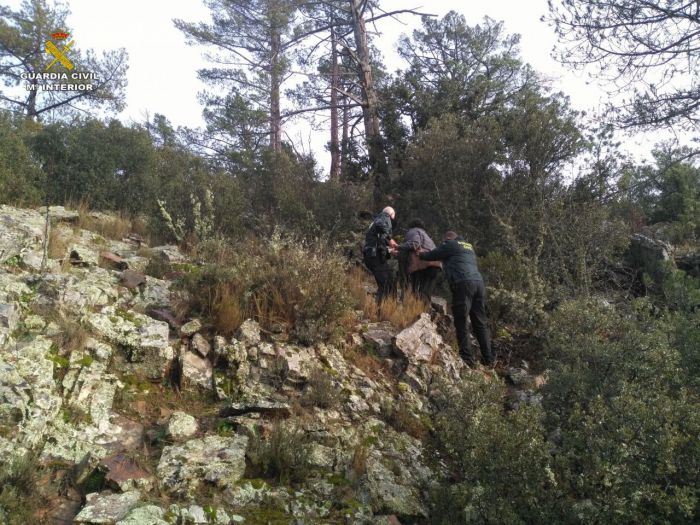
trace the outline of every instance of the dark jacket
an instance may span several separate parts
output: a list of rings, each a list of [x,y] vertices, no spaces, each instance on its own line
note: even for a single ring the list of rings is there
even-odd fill
[[[424,229],[416,227],[417,228],[412,228],[407,231],[404,242],[400,246],[401,249],[416,250],[420,249],[429,250],[434,250],[437,246],[425,231]]]
[[[363,255],[371,257],[377,256],[387,258],[389,257],[389,241],[392,236],[392,224],[390,216],[386,212],[382,212],[376,216],[366,234],[363,250]]]
[[[467,281],[483,281],[482,277],[479,271],[475,253],[471,244],[460,238],[453,240],[447,240],[434,250],[420,254],[420,258],[424,260],[434,261],[438,260],[443,261],[443,270],[448,281],[451,285]]]

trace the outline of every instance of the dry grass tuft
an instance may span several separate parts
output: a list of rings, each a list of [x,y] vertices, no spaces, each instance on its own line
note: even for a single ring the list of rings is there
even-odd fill
[[[61,331],[53,338],[59,349],[61,355],[70,355],[73,351],[83,349],[90,335],[86,329],[78,320],[68,317],[58,315],[53,319],[58,325]]]
[[[214,327],[217,332],[223,335],[232,335],[238,329],[245,319],[245,314],[241,307],[237,294],[232,293],[228,287],[222,286],[218,291],[218,297],[215,301],[212,308]]]
[[[59,226],[55,227],[51,227],[49,231],[48,248],[48,257],[52,259],[64,259],[69,254],[67,253],[71,238],[71,235],[67,235],[67,229]]]
[[[395,297],[386,298],[379,309],[373,294],[367,292],[367,285],[371,277],[360,268],[354,268],[350,273],[348,279],[348,286],[358,308],[362,310],[365,318],[374,321],[388,321],[393,325],[399,328],[405,328],[414,322],[421,313],[426,312],[428,308],[416,294],[409,290],[404,293],[403,301]]]
[[[85,215],[81,215],[78,223],[78,227],[98,234],[106,238],[116,240],[121,240],[132,232],[132,225],[131,220],[121,214],[113,216],[93,216],[89,214]]]
[[[380,321],[388,321],[393,325],[399,328],[404,328],[415,322],[419,315],[427,311],[427,306],[414,293],[407,291],[401,301],[394,297],[390,297],[383,301],[379,310],[378,317]]]

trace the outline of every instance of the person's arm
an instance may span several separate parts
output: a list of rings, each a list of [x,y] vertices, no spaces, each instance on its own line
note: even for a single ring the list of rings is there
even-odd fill
[[[419,253],[419,257],[421,260],[434,261],[443,260],[447,258],[451,253],[450,246],[446,243],[442,243],[440,246],[433,250],[427,252]]]

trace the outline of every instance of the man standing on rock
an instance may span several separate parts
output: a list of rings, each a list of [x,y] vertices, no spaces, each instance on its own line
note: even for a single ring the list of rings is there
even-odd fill
[[[394,291],[394,281],[392,273],[387,262],[391,253],[395,252],[397,245],[392,238],[393,226],[392,222],[395,218],[395,210],[388,205],[374,219],[366,234],[363,250],[363,261],[374,276],[377,284],[377,303],[379,304]]]
[[[442,244],[432,251],[420,253],[419,257],[423,260],[432,261],[443,260],[443,270],[448,281],[452,292],[452,306],[454,321],[459,347],[460,356],[470,367],[474,368],[476,363],[471,351],[467,323],[467,315],[469,315],[481,352],[481,361],[486,366],[493,366],[495,360],[492,354],[485,303],[485,289],[483,279],[478,269],[476,256],[472,245],[462,239],[453,231],[448,231]]]

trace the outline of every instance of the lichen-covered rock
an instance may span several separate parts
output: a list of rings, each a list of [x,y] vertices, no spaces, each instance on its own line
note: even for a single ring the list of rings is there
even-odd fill
[[[86,499],[86,504],[73,521],[77,524],[104,524],[113,525],[126,517],[129,513],[140,501],[141,495],[139,491],[132,491],[121,494],[113,494],[109,492],[87,494]]]
[[[193,335],[202,329],[202,322],[198,319],[193,319],[188,322],[182,325],[180,329],[181,335],[188,337]]]
[[[42,292],[46,295],[53,295],[58,306],[77,315],[81,315],[87,307],[105,306],[118,301],[119,296],[118,281],[112,273],[102,268],[77,268],[72,270],[70,274],[60,274],[48,276],[44,280],[42,284],[45,288]]]
[[[182,444],[165,447],[162,453],[157,469],[157,474],[161,481],[163,489],[184,497],[193,497],[200,485],[206,483],[222,488],[236,483],[243,475],[245,471],[245,454],[248,442],[247,436],[237,436],[232,437],[212,436],[191,440]]]
[[[211,345],[201,334],[197,333],[192,337],[191,344],[192,350],[196,351],[200,356],[206,358],[211,350]]]
[[[182,387],[199,387],[209,389],[213,389],[213,368],[211,362],[190,351],[186,351],[180,356]]]
[[[143,426],[122,416],[116,416],[112,414],[108,419],[100,422],[100,426],[93,424],[89,417],[80,416],[78,421],[65,421],[60,417],[53,420],[48,427],[46,434],[46,442],[42,450],[41,460],[45,462],[56,460],[60,460],[72,463],[79,463],[88,455],[101,459],[112,453],[137,449],[143,444]]]
[[[261,340],[260,327],[256,321],[247,318],[240,326],[236,337],[243,342],[247,346],[257,345]]]
[[[367,462],[366,487],[370,496],[372,510],[379,514],[392,514],[413,520],[419,520],[427,517],[427,510],[420,489],[430,480],[431,472],[424,464],[422,458],[422,449],[419,441],[409,436],[385,429],[375,448],[371,450]]]
[[[9,340],[12,333],[18,326],[20,318],[20,306],[16,303],[0,303],[0,348],[7,341]]]
[[[129,362],[139,364],[138,368],[145,373],[147,377],[154,379],[160,379],[174,358],[174,351],[169,343],[169,328],[167,323],[155,320],[145,315],[110,306],[105,308],[101,312],[88,314],[84,318],[86,323],[98,334],[108,341],[118,345],[127,350]]]
[[[145,506],[132,509],[125,517],[116,523],[116,525],[170,525],[169,522],[164,520],[165,511],[159,507],[152,505]]]
[[[0,441],[4,441],[6,446],[0,446],[0,449],[19,447],[33,448],[43,440],[48,424],[58,415],[63,401],[56,391],[53,377],[54,363],[51,359],[51,341],[39,335],[30,341],[10,346],[0,353],[0,416],[9,426]]]
[[[171,415],[167,425],[167,433],[174,441],[180,441],[188,439],[195,435],[199,431],[199,426],[196,419],[190,415],[180,411],[176,411]]]
[[[28,251],[39,248],[44,238],[45,220],[38,211],[19,209],[3,205],[0,209],[0,230],[2,234],[0,238],[0,264],[15,258],[19,258]]]

